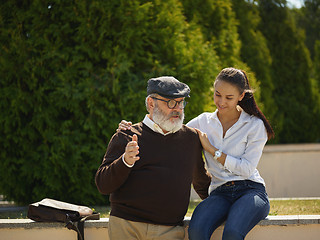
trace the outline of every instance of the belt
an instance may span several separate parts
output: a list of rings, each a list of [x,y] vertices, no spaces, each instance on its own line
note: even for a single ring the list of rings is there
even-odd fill
[[[246,186],[250,188],[253,188],[263,190],[265,193],[265,186],[261,183],[256,182],[249,180],[234,180],[236,181],[231,181],[227,182],[224,184],[218,187],[218,188],[222,188],[227,187],[225,188],[236,186]]]
[[[234,186],[235,185],[235,181],[230,181],[222,185],[227,187]]]
[[[234,181],[230,181],[222,185],[222,186],[227,187],[238,185],[246,185],[250,183],[253,184],[251,183],[255,184],[259,184],[261,183],[257,183],[250,180],[236,180]]]
[[[247,180],[236,180],[234,181],[230,181],[222,185],[222,186],[227,187],[238,185],[246,185],[251,182],[253,181]]]

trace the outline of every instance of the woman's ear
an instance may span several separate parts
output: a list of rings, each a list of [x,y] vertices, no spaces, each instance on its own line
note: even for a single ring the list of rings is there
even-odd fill
[[[239,99],[239,103],[244,97],[246,92],[244,90],[243,92],[240,96]]]

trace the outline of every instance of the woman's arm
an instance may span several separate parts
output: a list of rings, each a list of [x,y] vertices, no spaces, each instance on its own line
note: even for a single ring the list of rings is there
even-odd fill
[[[252,125],[251,129],[244,134],[247,134],[246,139],[246,145],[242,154],[234,156],[222,151],[221,157],[217,158],[217,161],[223,165],[226,170],[236,175],[241,176],[246,179],[252,175],[256,169],[261,157],[263,149],[266,143],[267,139],[267,133],[263,123],[261,120],[259,120],[251,123]],[[199,135],[200,140],[202,145],[205,150],[213,156],[215,156],[215,152],[220,149],[218,149],[210,143],[207,134],[197,129],[196,129]],[[237,144],[232,147],[237,148]]]
[[[253,174],[257,167],[259,162],[265,145],[267,141],[267,133],[263,123],[259,118],[259,121],[254,122],[250,130],[247,134],[247,141],[246,146],[242,155],[238,157],[230,156],[232,155],[227,155],[226,160],[224,165],[226,169],[227,169],[231,172],[244,178],[249,178]]]
[[[208,138],[207,134],[203,132],[198,129],[195,128],[195,129],[198,133],[200,140],[204,150],[205,150],[211,154],[211,155],[215,156],[215,152],[219,150],[210,143]],[[224,166],[227,155],[226,154],[222,152],[222,153],[221,157],[217,158],[217,162],[218,161]]]

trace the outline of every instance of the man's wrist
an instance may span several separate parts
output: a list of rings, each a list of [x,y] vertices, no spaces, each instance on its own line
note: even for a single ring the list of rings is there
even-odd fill
[[[125,154],[122,155],[122,160],[125,165],[130,168],[132,168],[134,165],[134,163],[131,165],[126,162],[124,158],[124,156]]]

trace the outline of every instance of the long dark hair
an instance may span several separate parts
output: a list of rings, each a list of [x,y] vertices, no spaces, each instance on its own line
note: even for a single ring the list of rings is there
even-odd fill
[[[225,68],[220,72],[216,78],[215,83],[218,81],[225,81],[237,87],[241,95],[244,91],[246,93],[245,94],[242,100],[238,102],[238,105],[246,112],[251,115],[253,115],[261,119],[264,123],[265,127],[267,131],[268,139],[270,139],[274,137],[274,132],[269,122],[257,105],[254,98],[253,92],[249,84],[248,78],[246,74],[243,70],[241,70],[234,68]]]

